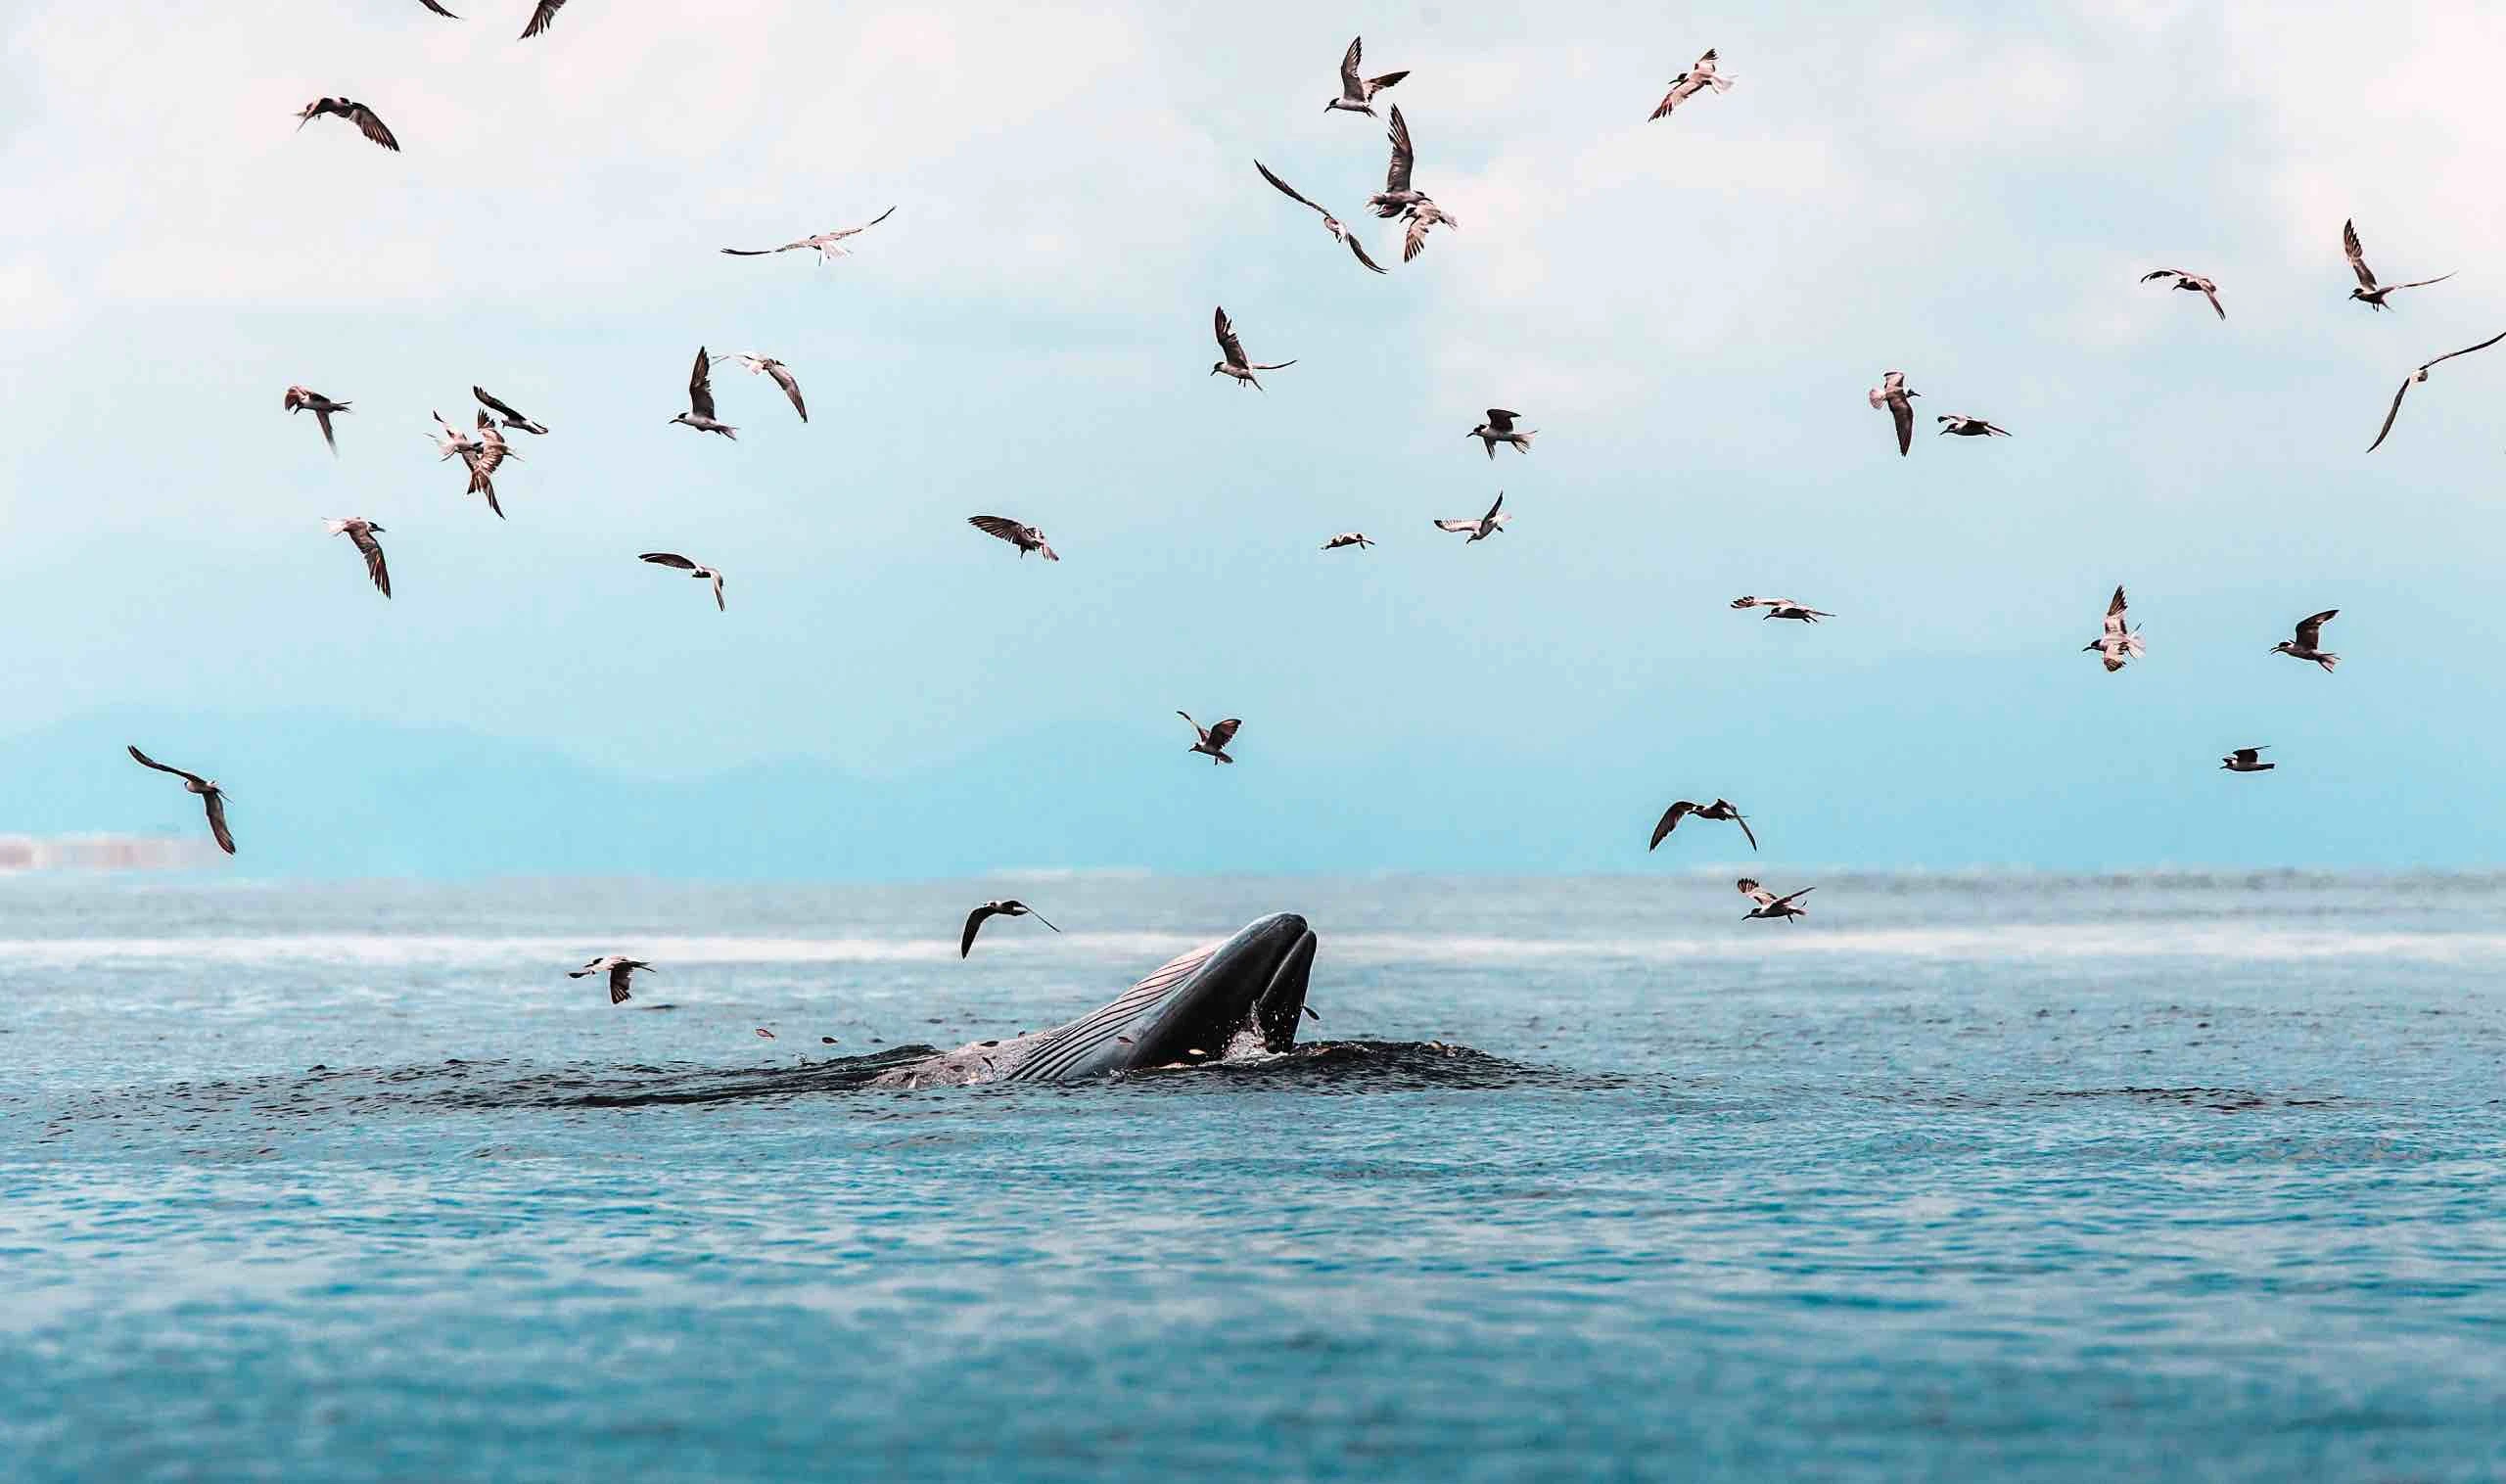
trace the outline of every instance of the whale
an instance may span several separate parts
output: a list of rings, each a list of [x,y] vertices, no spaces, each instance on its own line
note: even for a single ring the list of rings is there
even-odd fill
[[[1219,1061],[1257,1043],[1274,1054],[1291,1049],[1302,1019],[1317,941],[1304,916],[1279,911],[1171,959],[1093,1011],[1053,1029],[1013,1039],[980,1042],[883,1073],[871,1086],[905,1089],[997,1082],[1071,1082],[1101,1079],[1136,1069]]]

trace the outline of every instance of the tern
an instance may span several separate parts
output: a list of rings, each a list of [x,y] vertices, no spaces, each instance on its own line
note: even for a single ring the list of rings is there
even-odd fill
[[[1886,406],[1892,417],[1902,457],[1910,452],[1913,428],[1911,398],[1923,394],[1906,387],[1904,373],[1895,369],[1884,372],[1882,386],[1868,390],[1869,405],[1875,409]]]
[[[473,390],[474,397],[487,408],[500,415],[502,428],[543,436],[549,431],[544,425],[526,416],[474,384]]]
[[[203,798],[208,821],[214,839],[222,851],[231,856],[236,854],[236,847],[228,825],[225,811],[225,795],[214,781],[185,770],[158,763],[132,745],[127,750],[132,759],[147,767],[183,778],[186,791]]]
[[[506,458],[512,456],[509,446],[488,423],[483,410],[476,436],[463,432],[443,420],[439,413],[431,413],[442,431],[437,440],[441,459],[460,456],[469,474],[467,492],[485,495],[492,513],[503,519],[491,476]]]
[[[1240,727],[1240,719],[1226,719],[1209,727],[1201,727],[1188,714],[1179,710],[1176,714],[1192,725],[1197,735],[1197,741],[1186,751],[1210,756],[1215,764],[1231,764],[1235,761],[1225,751]]]
[[[1768,610],[1762,617],[1762,621],[1770,619],[1784,619],[1815,624],[1822,618],[1835,616],[1831,612],[1814,609],[1787,598],[1764,598],[1753,596],[1744,596],[1734,600],[1728,605],[1737,611],[1760,606]]]
[[[1505,409],[1489,408],[1486,412],[1486,421],[1472,430],[1468,436],[1480,439],[1489,457],[1493,459],[1495,446],[1501,442],[1510,443],[1520,452],[1527,453],[1537,430],[1515,430],[1514,423],[1521,414]]]
[[[1753,851],[1758,849],[1753,832],[1736,806],[1718,797],[1709,806],[1684,800],[1674,802],[1657,822],[1648,845],[1648,852],[1658,847],[1664,839],[1671,835],[1683,818],[1691,815],[1702,819],[1739,823]]]
[[[652,972],[652,966],[646,962],[613,954],[596,958],[578,970],[568,972],[568,977],[576,979],[605,973],[608,983],[610,1000],[613,1005],[624,1002],[631,997],[629,986],[632,973],[639,970]]]
[[[1440,519],[1433,522],[1438,529],[1451,533],[1468,533],[1465,544],[1474,543],[1501,532],[1511,516],[1500,513],[1504,497],[1502,489],[1485,515],[1479,518]]]
[[[714,357],[716,361],[737,358],[753,375],[762,374],[769,375],[782,390],[805,424],[809,419],[802,393],[795,378],[785,364],[777,359],[753,352],[740,352],[735,355]]]
[[[386,530],[359,515],[346,518],[326,519],[324,523],[328,534],[348,534],[363,558],[368,576],[374,586],[388,599],[392,594],[391,581],[383,550],[374,537]]]
[[[821,267],[839,256],[850,255],[851,250],[840,246],[843,241],[884,221],[897,209],[893,206],[868,222],[857,227],[813,235],[770,249],[753,250],[726,248],[719,250],[722,254],[732,255],[766,255],[800,249],[814,249],[818,254]]]
[[[1672,81],[1669,91],[1657,108],[1649,116],[1648,121],[1658,120],[1672,114],[1679,105],[1709,87],[1718,93],[1728,91],[1736,80],[1718,74],[1718,53],[1709,47],[1697,60],[1689,70],[1677,75]]]
[[[710,375],[711,360],[705,348],[701,346],[695,357],[688,390],[691,411],[674,415],[670,421],[736,441],[736,428],[718,421]]]
[[[1326,102],[1326,111],[1349,111],[1376,117],[1369,102],[1374,95],[1397,84],[1409,75],[1407,69],[1370,78],[1362,78],[1359,71],[1362,55],[1362,36],[1354,37],[1345,52],[1339,68],[1340,94]]]
[[[1937,416],[1936,421],[1943,426],[1938,430],[1939,434],[1966,437],[2011,436],[2007,431],[1985,419],[1959,414]]]
[[[1348,532],[1336,534],[1327,540],[1320,549],[1325,551],[1353,546],[1364,548],[1371,546],[1373,542],[1362,533]]]
[[[1012,916],[1034,916],[1038,922],[1058,933],[1059,929],[1024,904],[1014,899],[988,902],[970,911],[963,926],[961,937],[961,959],[968,956],[979,930],[988,919],[996,915]]]
[[[979,515],[967,518],[969,526],[1017,546],[1021,561],[1030,550],[1041,554],[1045,560],[1056,562],[1060,560],[1040,529],[998,515]]]
[[[2340,610],[2334,609],[2313,614],[2299,621],[2295,627],[2295,640],[2282,640],[2269,651],[2315,663],[2326,672],[2334,672],[2340,658],[2339,654],[2323,651],[2319,648],[2320,632],[2324,625],[2338,616]]]
[[[1399,107],[1395,104],[1390,111],[1390,120],[1387,131],[1391,149],[1385,190],[1369,198],[1368,205],[1379,218],[1391,219],[1429,200],[1425,193],[1413,189],[1412,180],[1415,153],[1409,131]]]
[[[344,98],[322,97],[307,105],[299,113],[300,128],[317,116],[336,116],[352,121],[368,140],[390,151],[398,152],[400,147],[392,131],[367,105]]]
[[[2103,622],[2103,630],[2099,638],[2084,646],[2082,652],[2100,652],[2105,670],[2110,673],[2121,670],[2128,659],[2138,659],[2145,655],[2145,644],[2137,627],[2128,626],[2127,602],[2123,586],[2118,585],[2114,590]]]
[[[1403,216],[1407,224],[1404,237],[1403,261],[1413,261],[1424,249],[1428,228],[1439,224],[1458,230],[1459,222],[1433,202],[1422,199],[1409,208]]]
[[[336,455],[337,451],[333,426],[331,420],[333,414],[350,411],[350,402],[334,400],[302,386],[291,386],[285,394],[284,404],[291,415],[300,410],[312,410],[326,443]]]
[[[566,4],[568,0],[538,0],[525,29],[517,39],[530,39],[546,31],[550,26],[558,11]]]
[[[1781,919],[1788,921],[1806,915],[1806,909],[1795,904],[1816,887],[1804,888],[1780,898],[1761,887],[1758,881],[1752,878],[1742,877],[1736,882],[1738,890],[1754,904],[1753,908],[1744,914],[1744,919]]]
[[[1388,271],[1372,260],[1366,252],[1360,239],[1328,210],[1301,194],[1257,160],[1253,162],[1264,178],[1281,193],[1321,214],[1327,231],[1335,241],[1346,244],[1361,264],[1379,274]]]
[[[2142,275],[2141,282],[2146,283],[2154,280],[2172,277],[2175,281],[2171,286],[2177,290],[2203,293],[2220,319],[2226,318],[2223,307],[2220,303],[2215,283],[2208,278],[2170,268],[2160,268]]]
[[[719,571],[696,563],[679,554],[665,552],[649,552],[640,554],[641,561],[687,572],[693,578],[700,580],[710,580],[719,611],[726,611],[723,602],[723,580]]]
[[[1254,373],[1278,369],[1295,364],[1293,359],[1286,362],[1262,364],[1250,363],[1226,311],[1222,305],[1215,310],[1214,325],[1215,335],[1223,353],[1223,359],[1213,365],[1210,375],[1227,374],[1241,386],[1246,385],[1262,390]]]
[[[2221,765],[2222,769],[2240,772],[2256,772],[2274,769],[2277,764],[2258,762],[2258,753],[2268,750],[2267,746],[2239,748],[2222,758]]]
[[[2493,346],[2501,340],[2506,340],[2506,331],[2498,336],[2456,351],[2449,352],[2420,366],[2406,378],[2397,390],[2376,441],[2367,451],[2372,452],[2379,447],[2389,435],[2396,419],[2403,399],[2411,385],[2427,381],[2429,372],[2436,364]]]
[[[2364,261],[2361,244],[2355,232],[2353,220],[2344,220],[2343,239],[2345,255],[2360,284],[2347,297],[2380,311],[2388,307],[2386,300],[2390,294],[2403,289],[2427,286],[2442,282],[2454,275],[2450,272],[2437,278],[2380,286],[2374,273]]]

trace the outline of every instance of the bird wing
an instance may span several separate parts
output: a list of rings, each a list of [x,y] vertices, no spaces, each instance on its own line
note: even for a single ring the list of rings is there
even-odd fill
[[[1699,808],[1694,802],[1682,800],[1672,804],[1656,824],[1648,844],[1648,852],[1654,849],[1675,830],[1679,822],[1688,814]]]
[[[1499,511],[1502,507],[1504,496],[1502,489],[1498,494],[1495,501],[1482,519],[1484,521],[1496,519]]]
[[[400,147],[391,130],[370,108],[360,103],[351,104],[348,116],[368,140],[394,152],[398,152]]]
[[[537,0],[533,16],[519,39],[529,39],[540,34],[548,29],[557,13],[565,4],[567,0]]]
[[[1426,237],[1430,222],[1425,216],[1413,212],[1405,232],[1402,257],[1405,262],[1414,260],[1424,250]]]
[[[231,856],[236,854],[236,846],[228,824],[222,792],[212,788],[208,790],[204,796],[207,818],[215,841],[223,852]]]
[[[1735,812],[1732,816],[1735,822],[1739,823],[1742,829],[1744,835],[1754,852],[1759,849],[1753,833],[1745,817]]]
[[[2366,451],[2373,452],[2385,441],[2395,422],[2400,407],[2409,388],[2417,377],[2406,377],[2397,390],[2377,437]]]
[[[1364,89],[1366,97],[1370,99],[1373,94],[1396,85],[1410,74],[1409,69],[1377,75],[1366,81]]]
[[[473,390],[474,397],[482,403],[506,418],[518,423],[529,422],[530,420],[510,406],[474,384]]]
[[[2501,340],[2506,340],[2506,333],[2502,331],[2500,335],[2467,348],[2441,355],[2422,366],[2419,370],[2426,371],[2445,360],[2485,348],[2496,344]]]
[[[144,766],[184,778],[187,782],[199,785],[204,789],[208,787],[208,780],[186,770],[161,764],[150,758],[133,745],[126,745],[129,755]]]
[[[1507,409],[1489,408],[1486,412],[1487,423],[1491,430],[1500,434],[1512,432],[1514,421],[1519,414]]]
[[[363,556],[370,580],[388,599],[392,592],[390,579],[383,549],[369,529],[352,528],[348,532],[353,543]]]
[[[1328,217],[1330,213],[1318,204],[1305,197],[1273,172],[1258,160],[1254,160],[1258,172],[1277,190],[1291,199]]]
[[[2180,270],[2169,268],[2159,268],[2141,275],[2140,281],[2144,283],[2157,279],[2170,277],[2181,280],[2190,276]]]
[[[1230,718],[1221,720],[1208,729],[1207,738],[1212,747],[1222,749],[1228,746],[1240,727],[1240,719]]]
[[[460,19],[457,15],[444,8],[438,0],[419,0],[430,11],[441,16],[451,19]]]
[[[968,517],[968,524],[987,533],[1013,543],[1017,543],[1024,529],[1020,523],[1010,519],[995,515]]]
[[[1027,906],[1023,904],[1018,904],[1023,907],[1026,914],[1035,917],[1037,921],[1057,933],[1062,931],[1055,925],[1042,917],[1041,913],[1037,911],[1031,906]]]
[[[808,422],[808,415],[802,393],[796,379],[780,361],[767,361],[764,369],[782,389],[804,422]]]
[[[2104,630],[2109,635],[2119,635],[2124,631],[2127,608],[2127,603],[2123,586],[2118,585],[2111,601],[2104,620]]]
[[[2403,289],[2433,285],[2446,280],[2455,275],[2450,273],[2427,280],[2413,281],[2390,286],[2387,292],[2393,292]]]
[[[1194,729],[1199,740],[1203,742],[1207,742],[1209,734],[1206,728],[1202,728],[1187,713],[1179,709],[1175,714],[1187,721]]]
[[[690,408],[697,416],[711,420],[715,417],[716,408],[712,391],[710,373],[710,358],[705,348],[701,347],[696,355],[689,385]]]
[[[2361,243],[2354,230],[2354,221],[2345,219],[2343,230],[2343,240],[2345,255],[2362,288],[2372,291],[2377,287],[2376,277],[2364,261]]]
[[[315,410],[317,423],[327,445],[336,455],[337,450],[329,407],[316,406]]]
[[[636,965],[629,961],[622,961],[612,965],[608,972],[608,986],[612,1005],[624,1002],[631,997],[631,975]]]
[[[1455,533],[1464,533],[1476,531],[1481,523],[1477,520],[1467,519],[1449,520],[1437,519],[1432,523],[1440,530]]]
[[[1901,394],[1889,396],[1885,399],[1891,413],[1902,456],[1910,452],[1914,421],[1910,400]]]
[[[2316,647],[2323,625],[2338,616],[2339,609],[2319,612],[2300,621],[2296,626],[2296,635],[2300,646],[2309,649]]]
[[[2226,316],[2213,284],[2206,280],[2202,280],[2199,287],[2219,318],[2224,320]]]
[[[1226,362],[1230,365],[1243,366],[1247,364],[1247,358],[1229,317],[1222,306],[1216,309],[1214,319],[1214,332]]]
[[[1339,70],[1343,97],[1363,101],[1365,94],[1359,73],[1362,54],[1362,36],[1352,39],[1344,54]]]
[[[1769,905],[1780,906],[1787,904],[1815,890],[1815,886],[1801,889],[1795,892],[1774,900]]]
[[[712,574],[712,589],[718,605],[718,612],[727,612],[723,594],[723,578],[717,572]]]
[[[638,560],[680,570],[691,571],[695,570],[697,564],[680,554],[666,552],[650,552],[641,554]]]
[[[1257,371],[1281,369],[1297,363],[1294,358],[1289,361],[1276,363],[1264,363],[1248,365],[1246,369]]]
[[[1409,192],[1414,159],[1414,152],[1409,131],[1397,104],[1391,108],[1388,130],[1391,152],[1387,174],[1387,193]]]
[[[1360,239],[1352,231],[1344,239],[1358,260],[1366,267],[1374,272],[1381,274],[1387,271],[1373,260],[1367,253]]]
[[[987,904],[970,911],[963,925],[960,948],[961,959],[969,955],[972,945],[982,924],[991,916],[996,914],[996,909]]]

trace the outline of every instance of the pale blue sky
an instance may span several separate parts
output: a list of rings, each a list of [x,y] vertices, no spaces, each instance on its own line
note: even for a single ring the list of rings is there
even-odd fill
[[[1677,795],[1739,799],[1783,865],[2482,864],[2503,859],[2494,574],[2506,556],[2497,357],[2441,367],[2382,451],[2361,453],[2407,368],[2506,328],[2504,112],[2485,73],[2506,24],[2469,4],[2388,7],[2363,48],[2352,9],[2260,5],[1561,7],[966,8],[724,1],[701,31],[643,7],[580,5],[529,46],[497,6],[166,4],[142,17],[40,0],[13,12],[0,103],[0,314],[13,436],[0,450],[12,683],[0,829],[182,829],[191,804],[117,757],[119,733],[232,787],[245,870],[915,875],[1014,865],[1319,869],[1663,869],[1731,858],[1719,836],[1642,853],[1652,813]],[[1321,108],[1353,26],[1414,126],[1420,181],[1462,224],[1379,280],[1253,173],[1255,156],[1351,221],[1383,171],[1380,126]],[[489,518],[427,446],[430,408],[466,419],[476,380],[553,425],[499,481],[510,522]],[[728,365],[719,388],[737,444],[668,426],[697,343],[788,360],[817,421]],[[2387,279],[2462,271],[2380,316],[2349,302],[2338,228],[2352,213]],[[2151,657],[2112,678],[2079,651],[2115,581],[2129,583]],[[1257,395],[1206,376],[1220,301],[1260,359],[1300,358]],[[898,207],[840,265],[716,254],[859,221]],[[357,512],[384,524],[398,597],[380,600],[319,519]],[[291,112],[326,91],[371,102],[406,146],[396,158]],[[1926,394],[1915,456],[1901,461],[1862,392],[1892,366]],[[2300,614],[2337,605],[2338,676],[2264,654]],[[1667,78],[1711,44],[1740,85],[1647,124]],[[1246,719],[1233,770],[1189,758],[1175,708]],[[295,381],[354,401],[336,461],[279,396]],[[1023,563],[962,523],[992,510],[1043,525],[1067,560]],[[413,729],[525,767],[451,769],[412,799]],[[1523,410],[1538,451],[1489,462],[1464,433],[1491,403]],[[728,574],[729,613],[633,554],[681,549]],[[1786,593],[1840,615],[1811,630],[1727,610],[1737,593]],[[1479,510],[1503,487],[1514,526],[1467,550],[1427,521]],[[2211,273],[2232,315],[2133,280],[2158,264]],[[696,807],[812,825],[769,842],[671,814]],[[2019,435],[1990,444],[1930,437],[1940,411],[1987,414]],[[2258,778],[2216,773],[2221,751],[2263,741],[2283,766]],[[538,819],[532,850],[444,820]],[[1348,528],[1382,544],[1321,555]]]

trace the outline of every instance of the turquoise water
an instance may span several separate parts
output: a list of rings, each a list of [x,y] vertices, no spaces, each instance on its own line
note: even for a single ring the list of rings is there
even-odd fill
[[[1605,881],[1028,880],[909,888],[252,886],[0,881],[0,1475],[14,1480],[1165,1479],[1906,1478],[2494,1479],[2506,1469],[2506,879],[1822,877],[1805,924],[1747,923],[1725,876]],[[1179,950],[1275,908],[1305,912],[1321,937],[1305,1053],[1092,1087],[870,1091],[859,1084],[911,1043],[950,1044],[1067,1020]],[[964,906],[1010,889],[1069,930],[996,920],[966,964],[953,944]],[[562,971],[612,951],[661,966],[624,1008]]]

